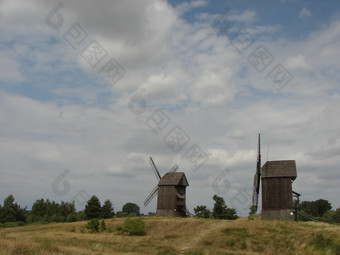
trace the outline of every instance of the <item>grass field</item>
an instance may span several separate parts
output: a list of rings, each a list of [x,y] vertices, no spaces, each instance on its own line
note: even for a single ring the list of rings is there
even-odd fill
[[[106,220],[107,231],[97,233],[89,233],[85,227],[86,222],[48,224],[44,225],[34,225],[14,228],[0,229],[0,255],[63,254],[67,255],[80,254],[165,254],[203,255],[226,254],[340,254],[340,226],[331,225],[324,223],[284,222],[272,221],[250,220],[243,218],[233,221],[190,218],[144,217],[147,231],[146,236],[129,236],[115,229],[123,224],[124,218],[118,218]]]

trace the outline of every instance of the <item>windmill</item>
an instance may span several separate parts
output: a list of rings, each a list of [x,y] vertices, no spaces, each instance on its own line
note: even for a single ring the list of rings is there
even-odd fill
[[[257,160],[256,173],[254,176],[253,190],[252,203],[252,207],[255,213],[257,212],[258,206],[258,200],[260,187],[261,173],[261,157],[260,138],[260,133],[258,136],[258,145]]]
[[[189,185],[185,176],[184,172],[176,172],[178,168],[177,164],[172,167],[169,172],[162,177],[161,176],[152,158],[150,156],[149,162],[155,174],[158,181],[158,185],[154,188],[144,201],[144,206],[147,206],[156,195],[158,194],[156,215],[171,216],[186,216],[186,204],[185,202],[186,198],[185,194],[187,185]]]
[[[260,188],[260,182],[262,182],[262,204],[261,219],[266,220],[287,220],[289,221],[294,220],[294,214],[293,195],[300,196],[300,195],[292,190],[292,183],[297,177],[295,160],[289,160],[267,161],[261,169],[260,134],[258,135],[258,145],[257,162],[256,173],[254,176],[252,204],[252,212],[256,212],[258,208],[258,200]],[[296,207],[295,210],[297,212]]]

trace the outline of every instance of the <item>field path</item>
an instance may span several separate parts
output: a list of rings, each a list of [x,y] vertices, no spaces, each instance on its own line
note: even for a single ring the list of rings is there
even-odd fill
[[[228,222],[215,220],[210,220],[212,221],[208,221],[207,224],[204,224],[204,228],[196,234],[195,235],[190,237],[190,242],[181,242],[181,245],[178,247],[180,251],[183,251],[194,248],[196,247],[198,243],[211,233],[217,231],[215,230],[220,229],[226,227],[228,224]]]

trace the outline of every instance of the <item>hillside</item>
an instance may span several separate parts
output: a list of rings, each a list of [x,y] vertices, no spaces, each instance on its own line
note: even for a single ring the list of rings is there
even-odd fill
[[[85,228],[86,222],[48,224],[44,225],[34,225],[14,228],[0,229],[0,255],[15,254],[19,255],[42,254],[126,254],[183,254],[187,255],[214,254],[324,254],[340,254],[340,227],[323,223],[317,223],[265,221],[256,220],[251,221],[246,218],[242,218],[235,221],[221,220],[213,220],[190,218],[144,217],[148,234],[144,236],[134,236],[122,235],[116,228],[122,225],[124,218],[106,220],[107,230],[100,233],[89,233]]]

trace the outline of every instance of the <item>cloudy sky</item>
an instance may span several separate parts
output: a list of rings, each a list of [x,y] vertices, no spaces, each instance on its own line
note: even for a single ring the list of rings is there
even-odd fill
[[[214,193],[223,196],[229,206],[237,208],[239,215],[247,215],[251,200],[252,186],[256,165],[257,135],[261,132],[262,164],[269,160],[296,160],[298,176],[292,188],[302,194],[301,200],[328,199],[335,208],[340,207],[340,156],[340,93],[340,1],[322,1],[278,0],[274,1],[136,0],[66,1],[44,0],[0,0],[0,202],[11,193],[21,205],[30,207],[36,199],[47,198],[58,201],[76,201],[77,209],[81,210],[89,196],[96,195],[102,200],[111,199],[117,212],[127,202],[137,203],[145,214],[156,209],[156,198],[145,208],[142,202],[158,182],[148,162],[148,157],[152,156],[161,174],[166,173],[175,164],[186,174],[189,184],[187,191],[187,203],[190,210],[202,204],[212,207]]]

